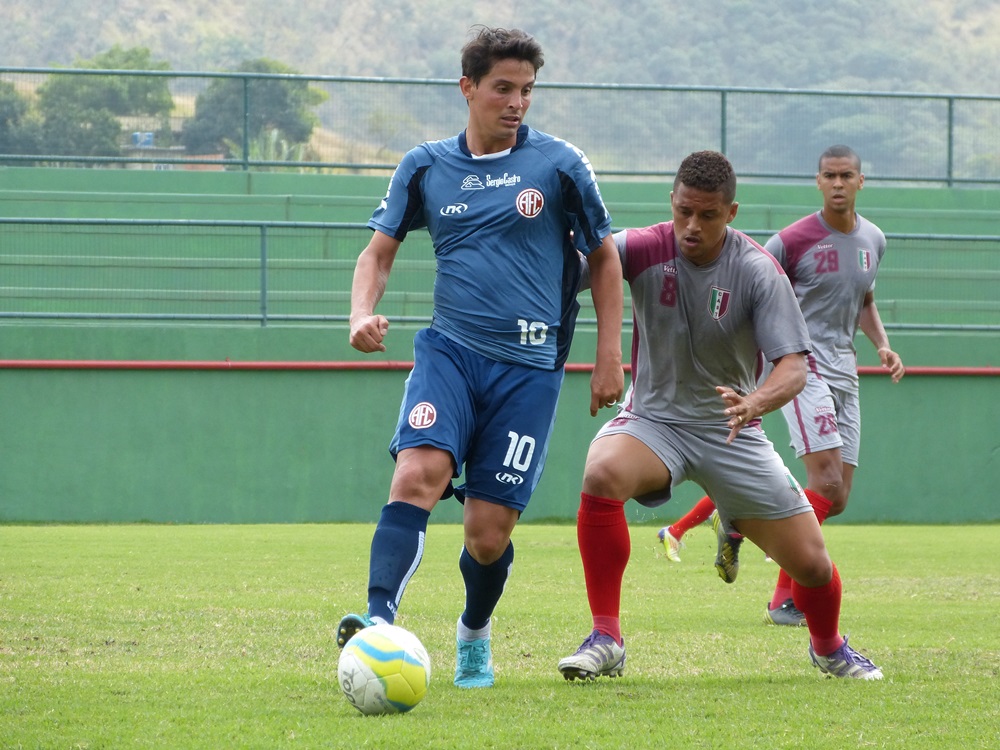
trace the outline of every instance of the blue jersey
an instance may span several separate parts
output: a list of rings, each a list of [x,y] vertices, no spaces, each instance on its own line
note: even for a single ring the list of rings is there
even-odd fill
[[[437,267],[432,328],[487,358],[544,369],[559,369],[567,358],[579,305],[575,299],[581,275],[577,250],[589,255],[610,232],[611,221],[600,194],[592,168],[583,153],[565,141],[522,125],[513,148],[499,156],[476,158],[468,150],[464,132],[449,139],[424,143],[406,154],[393,174],[387,194],[367,225],[401,241],[411,229],[426,227],[434,245]]]

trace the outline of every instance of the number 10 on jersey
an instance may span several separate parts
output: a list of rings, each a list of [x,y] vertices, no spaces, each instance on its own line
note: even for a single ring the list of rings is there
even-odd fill
[[[520,341],[521,345],[530,345],[535,346],[543,344],[545,342],[548,326],[543,322],[529,322],[521,318],[517,322],[521,330]]]

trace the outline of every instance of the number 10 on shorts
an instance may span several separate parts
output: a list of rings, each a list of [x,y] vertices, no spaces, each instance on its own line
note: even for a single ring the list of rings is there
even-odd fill
[[[516,432],[508,432],[509,446],[503,462],[503,466],[519,471],[526,471],[530,466],[536,444],[535,439],[530,436],[519,436]]]

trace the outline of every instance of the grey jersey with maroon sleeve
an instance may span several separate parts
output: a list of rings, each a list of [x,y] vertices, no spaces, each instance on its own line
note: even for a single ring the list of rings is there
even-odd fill
[[[760,354],[769,361],[810,349],[807,328],[787,277],[775,259],[749,237],[729,227],[721,254],[715,261],[698,267],[690,262],[677,250],[672,221],[640,229],[630,229],[613,236],[622,258],[624,277],[631,287],[634,318],[632,355],[632,382],[625,398],[625,410],[660,422],[725,422],[724,403],[714,387],[727,386],[745,394],[754,389],[760,366]]]
[[[857,361],[854,341],[865,294],[874,290],[876,275],[886,247],[885,235],[876,225],[858,215],[855,229],[847,235],[830,227],[818,212],[798,220],[768,240],[765,247],[785,269],[807,323],[812,346],[812,354],[809,359],[811,369],[834,388],[854,393],[858,391]]]

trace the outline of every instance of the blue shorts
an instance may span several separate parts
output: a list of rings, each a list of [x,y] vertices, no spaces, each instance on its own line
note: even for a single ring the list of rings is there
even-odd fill
[[[523,511],[542,474],[565,370],[551,371],[501,362],[482,356],[432,329],[423,329],[414,336],[414,367],[407,379],[397,427],[389,448],[393,457],[406,448],[429,445],[451,452],[455,464],[454,477],[465,471],[465,483],[454,490],[457,495],[477,498]]]

